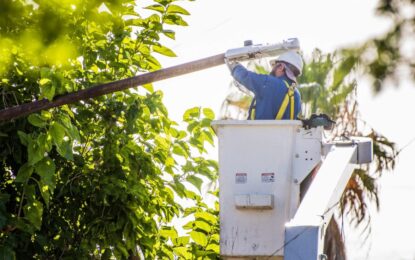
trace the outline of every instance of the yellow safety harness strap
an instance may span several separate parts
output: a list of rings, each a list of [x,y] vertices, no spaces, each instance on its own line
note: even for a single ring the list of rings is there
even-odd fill
[[[294,93],[292,93],[292,95],[290,97],[290,119],[293,120],[294,118],[294,101],[295,103],[294,98]]]
[[[276,116],[276,120],[281,120],[288,106],[288,103],[290,103],[290,119],[293,120],[294,118],[294,86],[290,86],[285,80],[284,82],[285,84],[288,89],[288,91],[284,98],[284,99]]]
[[[256,103],[256,99],[254,98],[250,114],[250,119],[253,120],[255,119],[255,115]]]

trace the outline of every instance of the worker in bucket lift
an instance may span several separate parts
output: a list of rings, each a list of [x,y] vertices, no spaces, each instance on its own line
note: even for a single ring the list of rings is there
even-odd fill
[[[292,120],[297,119],[299,113],[301,109],[301,99],[300,94],[296,86],[297,82],[297,78],[301,73],[303,66],[303,62],[301,57],[296,51],[287,51],[271,62],[272,70],[269,75],[258,74],[250,71],[238,63],[226,62],[234,79],[249,90],[254,93],[254,97],[250,106],[248,114],[248,119],[255,120],[273,120],[288,119]]]

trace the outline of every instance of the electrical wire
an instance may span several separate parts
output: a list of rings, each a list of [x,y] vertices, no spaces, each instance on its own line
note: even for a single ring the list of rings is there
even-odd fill
[[[403,150],[407,148],[415,142],[415,137],[413,138],[400,149],[397,151],[396,156],[397,157]]]

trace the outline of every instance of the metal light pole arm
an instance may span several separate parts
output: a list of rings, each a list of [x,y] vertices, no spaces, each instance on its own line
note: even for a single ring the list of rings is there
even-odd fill
[[[134,87],[186,74],[224,64],[224,54],[219,54],[217,55],[178,65],[152,72],[121,80],[103,84],[64,95],[55,97],[52,101],[45,99],[32,102],[0,110],[0,122],[13,119],[24,116],[47,109],[77,102],[81,100],[89,99]]]

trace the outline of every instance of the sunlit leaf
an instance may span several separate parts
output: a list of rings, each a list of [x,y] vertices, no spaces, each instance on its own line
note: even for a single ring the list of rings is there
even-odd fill
[[[161,13],[163,13],[165,10],[164,6],[156,4],[155,5],[151,5],[143,8],[145,9],[157,11]]]
[[[160,235],[167,238],[171,238],[172,240],[177,238],[178,236],[178,234],[176,230],[172,227],[163,227],[160,231]]]
[[[215,117],[215,115],[212,109],[208,108],[203,108],[203,114],[209,119],[213,120]]]
[[[173,249],[176,254],[184,259],[191,259],[192,255],[188,250],[186,247],[182,246],[178,247],[174,247]]]
[[[192,231],[188,234],[190,234],[190,236],[193,240],[193,241],[199,245],[204,246],[206,246],[208,241],[207,238],[207,237],[204,233],[196,231]]]
[[[176,13],[186,15],[190,15],[190,13],[188,11],[181,7],[176,5],[169,5],[166,12],[169,13]]]
[[[198,177],[197,177],[193,175],[190,175],[185,179],[192,184],[200,191],[201,189],[202,183],[203,185],[203,180]]]
[[[62,142],[65,135],[65,128],[58,122],[54,122],[50,125],[49,132],[51,136],[52,136],[53,140],[56,144],[60,144]]]
[[[163,32],[162,30],[163,34],[170,38],[174,40],[175,38],[175,32],[171,30],[163,30]]]
[[[145,84],[143,85],[142,86],[142,87],[149,91],[151,93],[155,92],[154,91],[153,85],[151,84]]]
[[[59,154],[65,158],[69,160],[73,160],[73,158],[72,143],[69,141],[62,141],[64,142],[56,143],[56,147]]]
[[[217,221],[217,217],[216,217],[210,213],[206,212],[197,212],[196,214],[195,212],[195,217],[198,218],[199,218],[203,219],[209,223],[216,223]]]
[[[176,246],[185,246],[189,243],[190,237],[188,236],[180,236],[182,237],[178,237],[173,240],[173,244]]]
[[[162,54],[166,56],[172,57],[176,57],[176,54],[170,49],[164,46],[159,46],[155,45],[154,47],[153,45],[153,51],[157,52],[158,53]]]
[[[195,107],[191,108],[185,111],[184,116],[183,114],[183,119],[185,122],[189,122],[192,118],[199,117],[200,115],[200,107]]]
[[[42,127],[46,126],[46,121],[44,121],[42,117],[38,114],[32,114],[28,116],[28,121],[33,125],[38,127]]]
[[[195,224],[197,228],[202,230],[207,233],[207,234],[211,232],[211,225],[203,221],[195,221]]]
[[[206,248],[207,251],[209,251],[209,250],[214,252],[218,254],[220,253],[220,249],[219,245],[215,244],[209,244]]]
[[[185,21],[184,21],[182,17],[176,14],[170,14],[165,16],[165,20],[164,20],[167,24],[178,25],[184,26],[188,26],[188,23]]]

